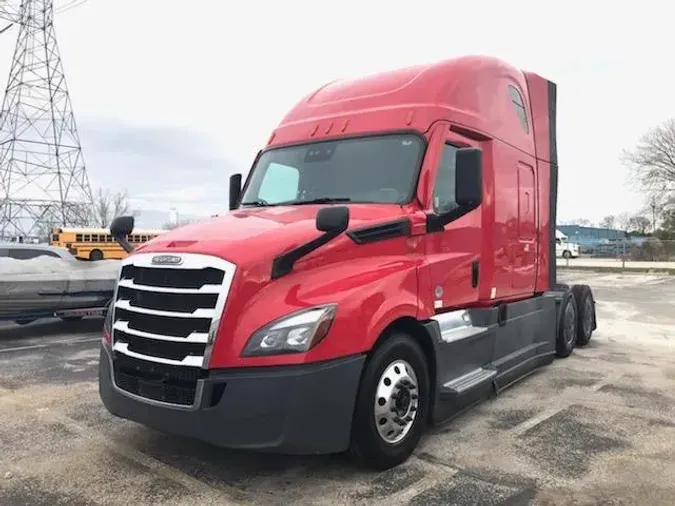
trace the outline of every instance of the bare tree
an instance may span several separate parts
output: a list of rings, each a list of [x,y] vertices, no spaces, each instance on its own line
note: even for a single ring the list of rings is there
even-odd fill
[[[121,215],[129,214],[129,205],[127,199],[127,195],[126,191],[111,193],[110,191],[99,188],[94,199],[94,207],[93,218],[94,226],[103,228],[108,227],[114,218]]]
[[[610,216],[606,216],[601,220],[600,225],[600,227],[605,228],[612,229],[615,227],[616,217],[612,215],[608,215]]]
[[[632,150],[624,150],[621,157],[624,164],[630,171],[631,179],[645,190],[652,192],[668,192],[675,191],[675,118],[671,118],[662,124],[652,128],[641,137],[636,147]]]
[[[675,208],[671,208],[664,212],[663,215],[661,227],[663,231],[668,233],[669,237],[675,235]]]
[[[639,213],[650,218],[652,233],[657,230],[659,225],[671,211],[675,211],[675,191],[671,194],[664,192],[652,192],[648,195],[644,209]]]
[[[651,220],[645,216],[639,215],[634,215],[629,218],[626,227],[626,231],[643,235],[647,233],[651,226]]]
[[[624,231],[627,231],[629,219],[631,218],[630,214],[626,212],[623,212],[616,216],[616,222],[615,224],[617,229]]]

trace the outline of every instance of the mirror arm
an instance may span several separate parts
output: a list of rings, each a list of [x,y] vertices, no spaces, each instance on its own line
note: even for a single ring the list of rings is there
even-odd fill
[[[272,266],[271,279],[276,279],[290,273],[294,265],[298,260],[326,244],[337,237],[347,229],[347,226],[328,231],[317,237],[275,258]]]
[[[428,213],[426,216],[426,229],[427,233],[440,232],[445,230],[445,225],[458,219],[468,213],[479,207],[480,203],[467,206],[460,206],[444,214]]]
[[[113,236],[113,237],[118,244],[128,253],[130,253],[135,250],[135,247],[128,242],[125,237],[123,237]]]
[[[440,232],[444,230],[444,224],[441,215],[432,212],[426,214],[426,233]]]

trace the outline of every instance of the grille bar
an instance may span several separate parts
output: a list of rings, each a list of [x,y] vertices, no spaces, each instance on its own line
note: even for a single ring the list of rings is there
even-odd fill
[[[204,356],[187,356],[181,360],[175,360],[169,359],[137,353],[129,350],[129,343],[117,341],[113,347],[114,351],[122,353],[130,357],[170,365],[193,367],[202,367],[204,360]]]
[[[181,257],[176,265],[153,265],[153,257],[167,254],[135,253],[124,259],[114,297],[112,336],[113,360],[115,364],[127,364],[131,361],[151,367],[171,367],[177,371],[203,371],[207,368],[213,343],[236,269],[235,265],[217,257],[190,253],[170,252],[170,255]],[[159,378],[150,379],[141,367],[114,366],[113,369],[117,387],[133,396],[184,406],[198,401],[196,381],[180,385],[163,385]]]
[[[198,309],[214,309],[217,302],[218,294],[186,294],[166,293],[150,292],[130,289],[125,287],[118,287],[117,296],[117,300],[128,300],[130,306],[147,309],[172,312],[191,313]]]
[[[159,267],[155,266],[139,266],[135,265],[124,265],[121,270],[121,279],[127,279],[131,280],[135,283],[160,288],[169,288],[198,289],[205,285],[222,284],[225,278],[223,270],[211,267],[204,267],[198,268],[178,266],[180,268],[164,266]]]
[[[207,284],[203,285],[199,288],[188,288],[166,287],[159,287],[150,285],[138,284],[132,279],[121,279],[117,286],[131,289],[152,292],[182,294],[218,294],[222,289],[222,285],[212,284]]]
[[[206,344],[208,341],[208,333],[193,332],[186,337],[179,337],[162,335],[129,328],[129,321],[117,320],[113,327],[116,330],[124,333],[141,337],[159,340],[177,342],[198,343],[202,343]]]
[[[211,319],[215,316],[214,309],[209,309],[199,308],[190,313],[184,312],[165,311],[152,309],[131,305],[131,300],[125,299],[116,301],[115,308],[139,313],[157,316],[162,316],[178,318],[207,318]]]
[[[195,332],[204,333],[209,334],[213,321],[207,318],[198,319],[194,318],[166,317],[133,312],[122,309],[116,308],[114,316],[116,321],[127,321],[129,328],[136,330],[162,335],[185,338]]]

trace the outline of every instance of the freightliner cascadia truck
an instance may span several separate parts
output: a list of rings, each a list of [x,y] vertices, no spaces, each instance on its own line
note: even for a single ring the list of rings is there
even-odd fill
[[[596,327],[595,302],[589,286],[556,283],[555,236],[558,169],[556,138],[556,85],[534,73],[519,70],[496,58],[470,56],[327,84],[304,98],[284,117],[254,161],[242,187],[242,175],[231,176],[227,214],[175,229],[133,249],[124,238],[133,231],[133,217],[120,216],[111,224],[111,233],[131,253],[122,263],[115,293],[104,323],[99,377],[101,401],[112,414],[169,433],[195,438],[222,447],[295,454],[348,453],[370,468],[387,469],[408,459],[427,427],[446,421],[550,362],[587,343]]]

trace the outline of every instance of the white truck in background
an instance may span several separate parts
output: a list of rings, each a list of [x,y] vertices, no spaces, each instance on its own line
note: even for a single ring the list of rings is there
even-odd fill
[[[561,257],[566,259],[573,258],[577,258],[579,255],[579,251],[580,249],[578,244],[569,242],[569,238],[564,234],[560,231],[556,229],[556,257],[560,258]]]

